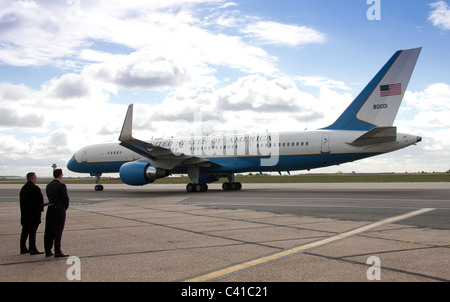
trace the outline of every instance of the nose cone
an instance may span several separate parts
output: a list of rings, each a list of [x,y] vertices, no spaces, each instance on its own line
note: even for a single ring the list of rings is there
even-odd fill
[[[78,162],[75,160],[75,156],[71,156],[73,157],[68,161],[67,167],[70,171],[75,172],[80,172],[78,168],[79,166]]]
[[[418,136],[416,138],[417,142],[421,142],[422,141],[422,137]]]

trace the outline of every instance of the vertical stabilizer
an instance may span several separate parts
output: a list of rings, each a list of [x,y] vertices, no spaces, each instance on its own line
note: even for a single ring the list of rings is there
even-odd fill
[[[392,126],[400,106],[402,100],[421,50],[421,48],[414,48],[416,49],[402,50],[396,52],[343,113],[333,124],[323,129],[350,130],[363,130],[367,131],[378,126]]]

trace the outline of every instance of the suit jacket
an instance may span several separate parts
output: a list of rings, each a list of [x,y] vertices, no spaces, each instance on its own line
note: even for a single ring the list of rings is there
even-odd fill
[[[46,193],[49,200],[49,206],[56,206],[56,208],[63,208],[67,210],[69,206],[69,198],[66,185],[61,182],[60,180],[56,179],[53,180],[53,181],[46,186]]]
[[[44,201],[43,196],[40,189],[37,185],[30,181],[28,181],[21,189],[19,196],[20,196],[21,222],[22,225],[37,224],[41,224],[41,213],[43,210]]]

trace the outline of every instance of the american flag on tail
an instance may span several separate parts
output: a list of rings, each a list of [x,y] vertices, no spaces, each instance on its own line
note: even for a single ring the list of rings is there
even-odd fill
[[[380,97],[384,97],[397,95],[401,95],[402,93],[402,87],[401,83],[393,83],[395,84],[380,85]]]

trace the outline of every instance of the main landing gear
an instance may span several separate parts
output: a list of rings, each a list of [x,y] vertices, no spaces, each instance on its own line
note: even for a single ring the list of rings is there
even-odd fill
[[[222,188],[224,191],[233,190],[241,190],[242,186],[243,185],[239,182],[226,182],[222,184]]]
[[[224,191],[233,190],[241,190],[242,188],[242,184],[239,182],[235,182],[234,174],[227,174],[226,176],[228,180],[228,182],[223,183],[222,188]]]
[[[206,192],[208,189],[208,185],[204,183],[196,183],[198,184],[189,183],[186,187],[186,191],[189,192]]]
[[[224,191],[233,190],[241,190],[242,186],[241,182],[235,182],[234,173],[215,175],[204,175],[201,178],[200,171],[200,167],[197,165],[190,165],[187,169],[187,173],[191,181],[192,182],[186,185],[186,192],[206,192],[208,189],[208,185],[204,182],[212,182],[217,180],[222,177],[226,177],[228,180],[228,182],[223,183],[222,188]]]
[[[208,189],[208,185],[204,183],[195,184],[191,183],[188,183],[186,187],[186,191],[189,192],[206,192]],[[243,185],[239,182],[226,182],[222,184],[222,188],[224,191],[235,190],[241,190],[242,186]]]
[[[227,174],[222,176],[223,178],[223,176],[227,177],[228,181],[222,184],[222,189],[225,191],[229,191],[233,190],[234,191],[241,190],[243,185],[239,182],[235,182],[234,179],[234,174]],[[208,185],[205,183],[188,183],[186,187],[186,191],[189,192],[206,192],[208,189]],[[198,175],[197,178],[193,177],[191,177],[191,181],[198,181]]]

